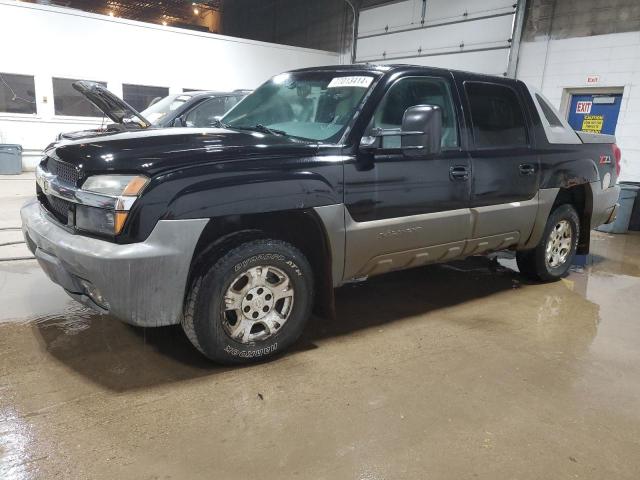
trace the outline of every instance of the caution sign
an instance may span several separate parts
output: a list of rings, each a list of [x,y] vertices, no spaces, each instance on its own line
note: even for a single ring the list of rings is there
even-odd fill
[[[603,115],[585,115],[583,119],[581,130],[584,132],[595,133],[601,133],[603,126],[604,120]]]

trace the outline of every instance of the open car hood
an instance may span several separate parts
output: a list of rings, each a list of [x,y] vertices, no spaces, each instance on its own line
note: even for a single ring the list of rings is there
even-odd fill
[[[73,88],[81,93],[92,103],[114,122],[118,124],[127,125],[134,125],[140,128],[147,128],[151,126],[151,123],[132,107],[115,95],[102,85],[98,83],[89,81],[78,81],[73,83]]]

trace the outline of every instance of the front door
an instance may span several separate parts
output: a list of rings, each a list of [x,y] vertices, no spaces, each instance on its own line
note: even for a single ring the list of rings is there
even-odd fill
[[[469,204],[471,173],[468,156],[460,142],[459,113],[453,100],[455,93],[451,75],[446,74],[429,76],[409,76],[398,79],[389,87],[373,115],[368,128],[400,129],[405,109],[417,105],[437,105],[441,108],[443,128],[441,141],[442,152],[436,155],[406,156],[400,147],[400,135],[383,137],[380,146],[372,152],[361,152],[345,166],[346,247],[345,280],[450,259],[462,254],[464,243],[470,234],[470,219]]]

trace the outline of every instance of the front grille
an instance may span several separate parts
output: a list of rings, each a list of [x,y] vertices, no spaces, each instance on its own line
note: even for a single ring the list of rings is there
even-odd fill
[[[40,200],[41,204],[51,213],[53,214],[58,221],[65,225],[68,223],[69,211],[72,205],[72,202],[50,195],[41,195]]]
[[[69,212],[73,213],[74,203],[56,196],[47,194],[41,190],[40,186],[37,187],[38,198],[43,207],[48,211],[61,223],[65,225],[69,224]],[[55,160],[52,158],[48,157],[39,165],[46,171],[57,176],[57,180],[62,183],[72,186],[77,186],[81,176],[78,168],[71,164]]]
[[[57,161],[51,158],[48,158],[46,164],[46,169],[51,173],[57,176],[60,181],[66,183],[76,186],[80,178],[80,173],[77,167],[71,164],[63,162]]]

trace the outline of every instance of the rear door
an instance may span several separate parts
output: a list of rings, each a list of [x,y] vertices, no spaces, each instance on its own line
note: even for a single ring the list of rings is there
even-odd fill
[[[507,80],[493,82],[483,79],[467,79],[457,82],[464,98],[467,111],[470,151],[472,165],[471,208],[473,219],[472,238],[478,239],[497,235],[494,242],[481,242],[481,250],[502,248],[518,242],[519,238],[529,236],[537,208],[537,196],[539,184],[539,158],[532,146],[530,124],[521,94],[516,83]],[[471,242],[470,249],[476,248],[479,242]]]

